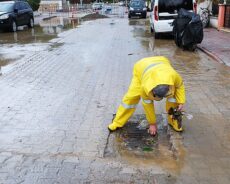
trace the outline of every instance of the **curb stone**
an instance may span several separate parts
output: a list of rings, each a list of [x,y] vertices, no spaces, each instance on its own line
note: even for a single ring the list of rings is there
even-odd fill
[[[221,59],[211,52],[203,47],[199,46],[197,46],[197,48],[209,56],[216,61],[222,64],[224,64],[228,66],[227,63],[226,63],[223,61]]]

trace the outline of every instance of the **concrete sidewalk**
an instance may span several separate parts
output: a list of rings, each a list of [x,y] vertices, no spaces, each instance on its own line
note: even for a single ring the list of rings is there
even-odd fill
[[[230,66],[230,62],[229,58],[230,54],[230,33],[222,31],[217,31],[216,29],[212,28],[206,28],[208,29],[204,29],[204,38],[201,44],[198,45],[199,50],[200,49],[216,60],[227,65],[228,66]]]

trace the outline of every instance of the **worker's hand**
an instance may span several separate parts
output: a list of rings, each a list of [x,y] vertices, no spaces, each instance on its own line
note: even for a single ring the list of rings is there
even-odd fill
[[[149,133],[154,136],[155,136],[157,132],[157,128],[156,124],[152,124],[154,125],[150,125],[149,128]]]
[[[179,111],[184,111],[184,104],[179,104],[178,108],[176,109]]]

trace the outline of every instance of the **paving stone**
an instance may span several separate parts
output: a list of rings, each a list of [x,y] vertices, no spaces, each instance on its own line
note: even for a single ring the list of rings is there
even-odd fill
[[[39,178],[44,179],[53,179],[57,178],[58,173],[60,169],[61,168],[45,168],[43,172],[43,175]]]
[[[220,174],[216,173],[215,176],[216,180],[218,183],[219,184],[225,184],[229,183],[230,179],[229,175],[224,174]]]
[[[155,183],[167,184],[176,183],[213,183],[218,184],[227,181],[229,173],[228,159],[229,153],[229,102],[225,99],[229,99],[229,70],[214,62],[209,57],[198,51],[193,53],[183,51],[175,47],[173,40],[155,40],[148,32],[149,25],[142,19],[129,20],[125,18],[112,17],[112,19],[84,22],[80,27],[64,33],[56,40],[52,40],[52,44],[65,43],[60,47],[33,52],[29,52],[26,56],[17,60],[8,71],[0,75],[0,141],[0,183],[36,183],[47,184],[60,183]],[[144,165],[141,171],[134,167],[132,163],[126,164],[126,160],[115,157],[107,159],[103,157],[108,135],[107,126],[111,120],[131,79],[133,64],[144,56],[164,55],[172,60],[172,64],[183,76],[188,96],[187,112],[195,117],[190,121],[186,121],[186,127],[181,140],[185,143],[181,146],[185,151],[185,157],[182,163],[190,167],[180,167],[179,173],[184,173],[187,179],[179,175],[168,177],[168,173],[175,169],[175,165],[170,165],[166,170],[160,161],[151,167],[152,173]],[[158,112],[163,113],[164,105],[160,103],[156,105]],[[144,114],[140,104],[137,109],[137,114]],[[211,173],[216,173],[216,179],[209,178]],[[218,164],[217,168],[212,170],[208,167]],[[217,160],[217,157],[221,162],[214,163],[209,160]],[[177,167],[182,162],[176,161]],[[114,19],[115,25],[110,24]],[[152,49],[148,46],[152,44]]]
[[[35,163],[31,171],[33,173],[42,173],[47,165],[49,164],[44,162],[42,163],[43,162],[39,163]]]
[[[63,164],[68,163],[74,164],[78,164],[80,162],[78,157],[75,155],[70,155],[66,156],[63,162]]]
[[[134,169],[130,168],[123,168],[120,172],[120,174],[136,174],[136,171]]]
[[[206,38],[200,45],[201,48],[203,48],[219,59],[220,61],[225,63],[228,66],[230,66],[230,64],[228,58],[229,50],[225,48],[229,48],[229,33],[227,32],[217,31],[217,29],[211,28],[207,28],[209,29],[204,29],[204,37]],[[216,39],[214,39],[218,37],[218,42],[216,42]]]
[[[55,179],[43,178],[41,180],[40,178],[37,182],[37,184],[50,184],[56,182],[56,180]]]

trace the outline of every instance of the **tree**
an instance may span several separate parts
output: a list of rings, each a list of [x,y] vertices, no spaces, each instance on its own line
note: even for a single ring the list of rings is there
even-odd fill
[[[34,11],[38,10],[40,3],[41,0],[27,0],[28,4],[29,3],[33,10]]]

